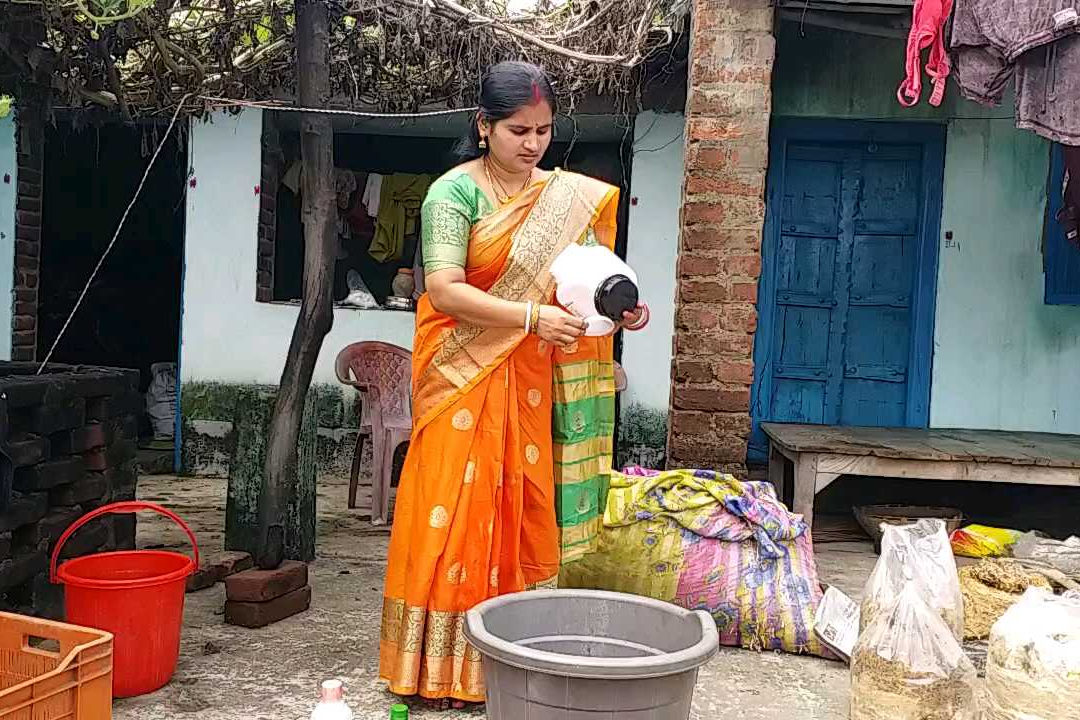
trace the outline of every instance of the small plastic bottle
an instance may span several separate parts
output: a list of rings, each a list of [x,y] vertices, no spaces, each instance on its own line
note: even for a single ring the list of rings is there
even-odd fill
[[[394,704],[390,710],[390,720],[409,720],[409,709],[407,705],[401,704]]]
[[[344,688],[341,680],[325,680],[321,685],[320,692],[320,701],[311,714],[311,720],[353,720],[353,712],[345,702],[344,697]]]

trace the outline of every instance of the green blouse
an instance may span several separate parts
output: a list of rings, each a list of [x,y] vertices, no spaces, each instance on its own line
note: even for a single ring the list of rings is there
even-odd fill
[[[488,197],[467,172],[458,168],[441,177],[430,186],[421,209],[421,251],[425,274],[449,268],[465,268],[471,229],[474,224],[495,210]],[[597,244],[594,232],[590,227],[586,232],[583,244],[588,246]]]
[[[435,181],[429,189],[421,209],[421,238],[424,269],[425,274],[448,268],[465,268],[471,227],[481,219],[495,210],[486,195],[466,171],[455,169]]]

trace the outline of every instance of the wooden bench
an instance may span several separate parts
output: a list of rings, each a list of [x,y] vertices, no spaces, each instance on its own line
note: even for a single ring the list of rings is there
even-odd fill
[[[961,480],[1080,487],[1080,436],[1025,432],[939,429],[839,427],[833,426],[763,423],[762,427],[770,442],[768,477],[781,497],[812,526],[815,496],[839,477],[845,475],[932,480]],[[791,468],[792,487],[788,487],[788,462]]]

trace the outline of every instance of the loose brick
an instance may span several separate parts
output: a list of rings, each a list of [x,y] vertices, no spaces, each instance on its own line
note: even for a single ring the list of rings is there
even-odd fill
[[[86,502],[99,499],[109,490],[109,484],[102,473],[87,472],[82,480],[76,483],[51,490],[49,496],[51,504],[65,506],[76,505]]]
[[[49,437],[53,455],[56,456],[80,454],[106,445],[107,441],[106,426],[100,423],[92,423],[83,427],[59,432]]]
[[[187,592],[194,592],[208,588],[234,574],[248,570],[253,567],[253,560],[250,554],[242,552],[224,552],[211,556],[203,561],[202,565],[187,581]]]
[[[0,532],[8,532],[23,526],[37,522],[46,514],[48,507],[48,497],[45,493],[23,494],[15,493],[4,512],[0,516]]]
[[[48,458],[50,454],[50,440],[43,436],[25,433],[17,433],[8,440],[7,447],[7,455],[15,467],[22,467],[34,465]]]
[[[225,621],[229,624],[252,629],[262,628],[306,611],[310,606],[312,593],[310,586],[306,586],[267,602],[249,602],[227,601],[225,608]]]
[[[199,568],[188,577],[186,583],[186,593],[195,593],[213,587],[219,580],[213,568],[204,567]]]
[[[248,553],[244,552],[229,551],[216,554],[210,558],[210,563],[219,569],[221,578],[224,579],[238,573],[250,570],[254,567],[253,557]]]
[[[227,598],[232,601],[250,603],[262,603],[281,597],[306,585],[308,581],[308,566],[304,563],[296,561],[284,561],[281,566],[273,570],[265,570],[253,569],[238,573],[226,579]]]
[[[76,457],[72,457],[61,460],[54,460],[27,467],[17,468],[14,477],[14,485],[17,490],[28,492],[50,489],[80,481],[84,477],[85,469],[82,458]]]

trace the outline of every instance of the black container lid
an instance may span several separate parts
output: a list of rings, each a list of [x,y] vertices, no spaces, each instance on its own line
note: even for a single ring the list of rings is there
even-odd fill
[[[631,312],[636,308],[639,298],[639,292],[637,286],[627,276],[619,274],[607,278],[598,287],[594,299],[595,304],[599,312],[604,316],[615,322],[623,321],[625,312]]]

